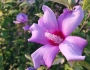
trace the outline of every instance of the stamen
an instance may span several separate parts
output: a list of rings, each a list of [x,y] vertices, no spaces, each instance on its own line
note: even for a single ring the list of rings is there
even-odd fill
[[[45,35],[47,38],[51,40],[55,43],[60,44],[63,39],[60,38],[60,36],[55,35],[48,32],[46,32]]]

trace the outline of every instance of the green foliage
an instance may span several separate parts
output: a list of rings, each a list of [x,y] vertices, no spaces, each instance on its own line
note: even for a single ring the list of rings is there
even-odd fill
[[[89,70],[90,70],[90,64],[88,62],[84,61],[78,61],[81,65],[85,67]]]
[[[0,49],[0,70],[4,70],[3,65],[3,56],[2,49]]]
[[[68,7],[69,7],[69,5],[68,0],[49,0],[55,2],[60,3]]]
[[[84,0],[83,7],[84,10],[90,10],[90,0]]]

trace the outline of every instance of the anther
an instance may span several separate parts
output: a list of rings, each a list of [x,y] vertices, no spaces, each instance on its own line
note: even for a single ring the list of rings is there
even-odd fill
[[[63,39],[60,38],[60,36],[55,35],[48,32],[46,32],[45,35],[47,38],[51,40],[55,43],[60,44]]]

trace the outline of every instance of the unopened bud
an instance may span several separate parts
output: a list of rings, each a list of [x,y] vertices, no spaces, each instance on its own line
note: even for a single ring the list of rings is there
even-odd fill
[[[68,0],[68,1],[70,8],[74,8],[72,7],[75,6],[75,0]]]

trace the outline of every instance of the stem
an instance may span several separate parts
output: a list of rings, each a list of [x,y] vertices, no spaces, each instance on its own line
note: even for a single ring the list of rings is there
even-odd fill
[[[26,32],[24,30],[24,36],[25,48],[26,46]]]
[[[89,21],[85,21],[81,27],[80,29],[80,33],[84,28],[84,27],[88,22]]]
[[[26,31],[24,31],[24,39],[25,45],[24,44],[25,47],[25,51],[27,46],[28,46],[27,43]]]

